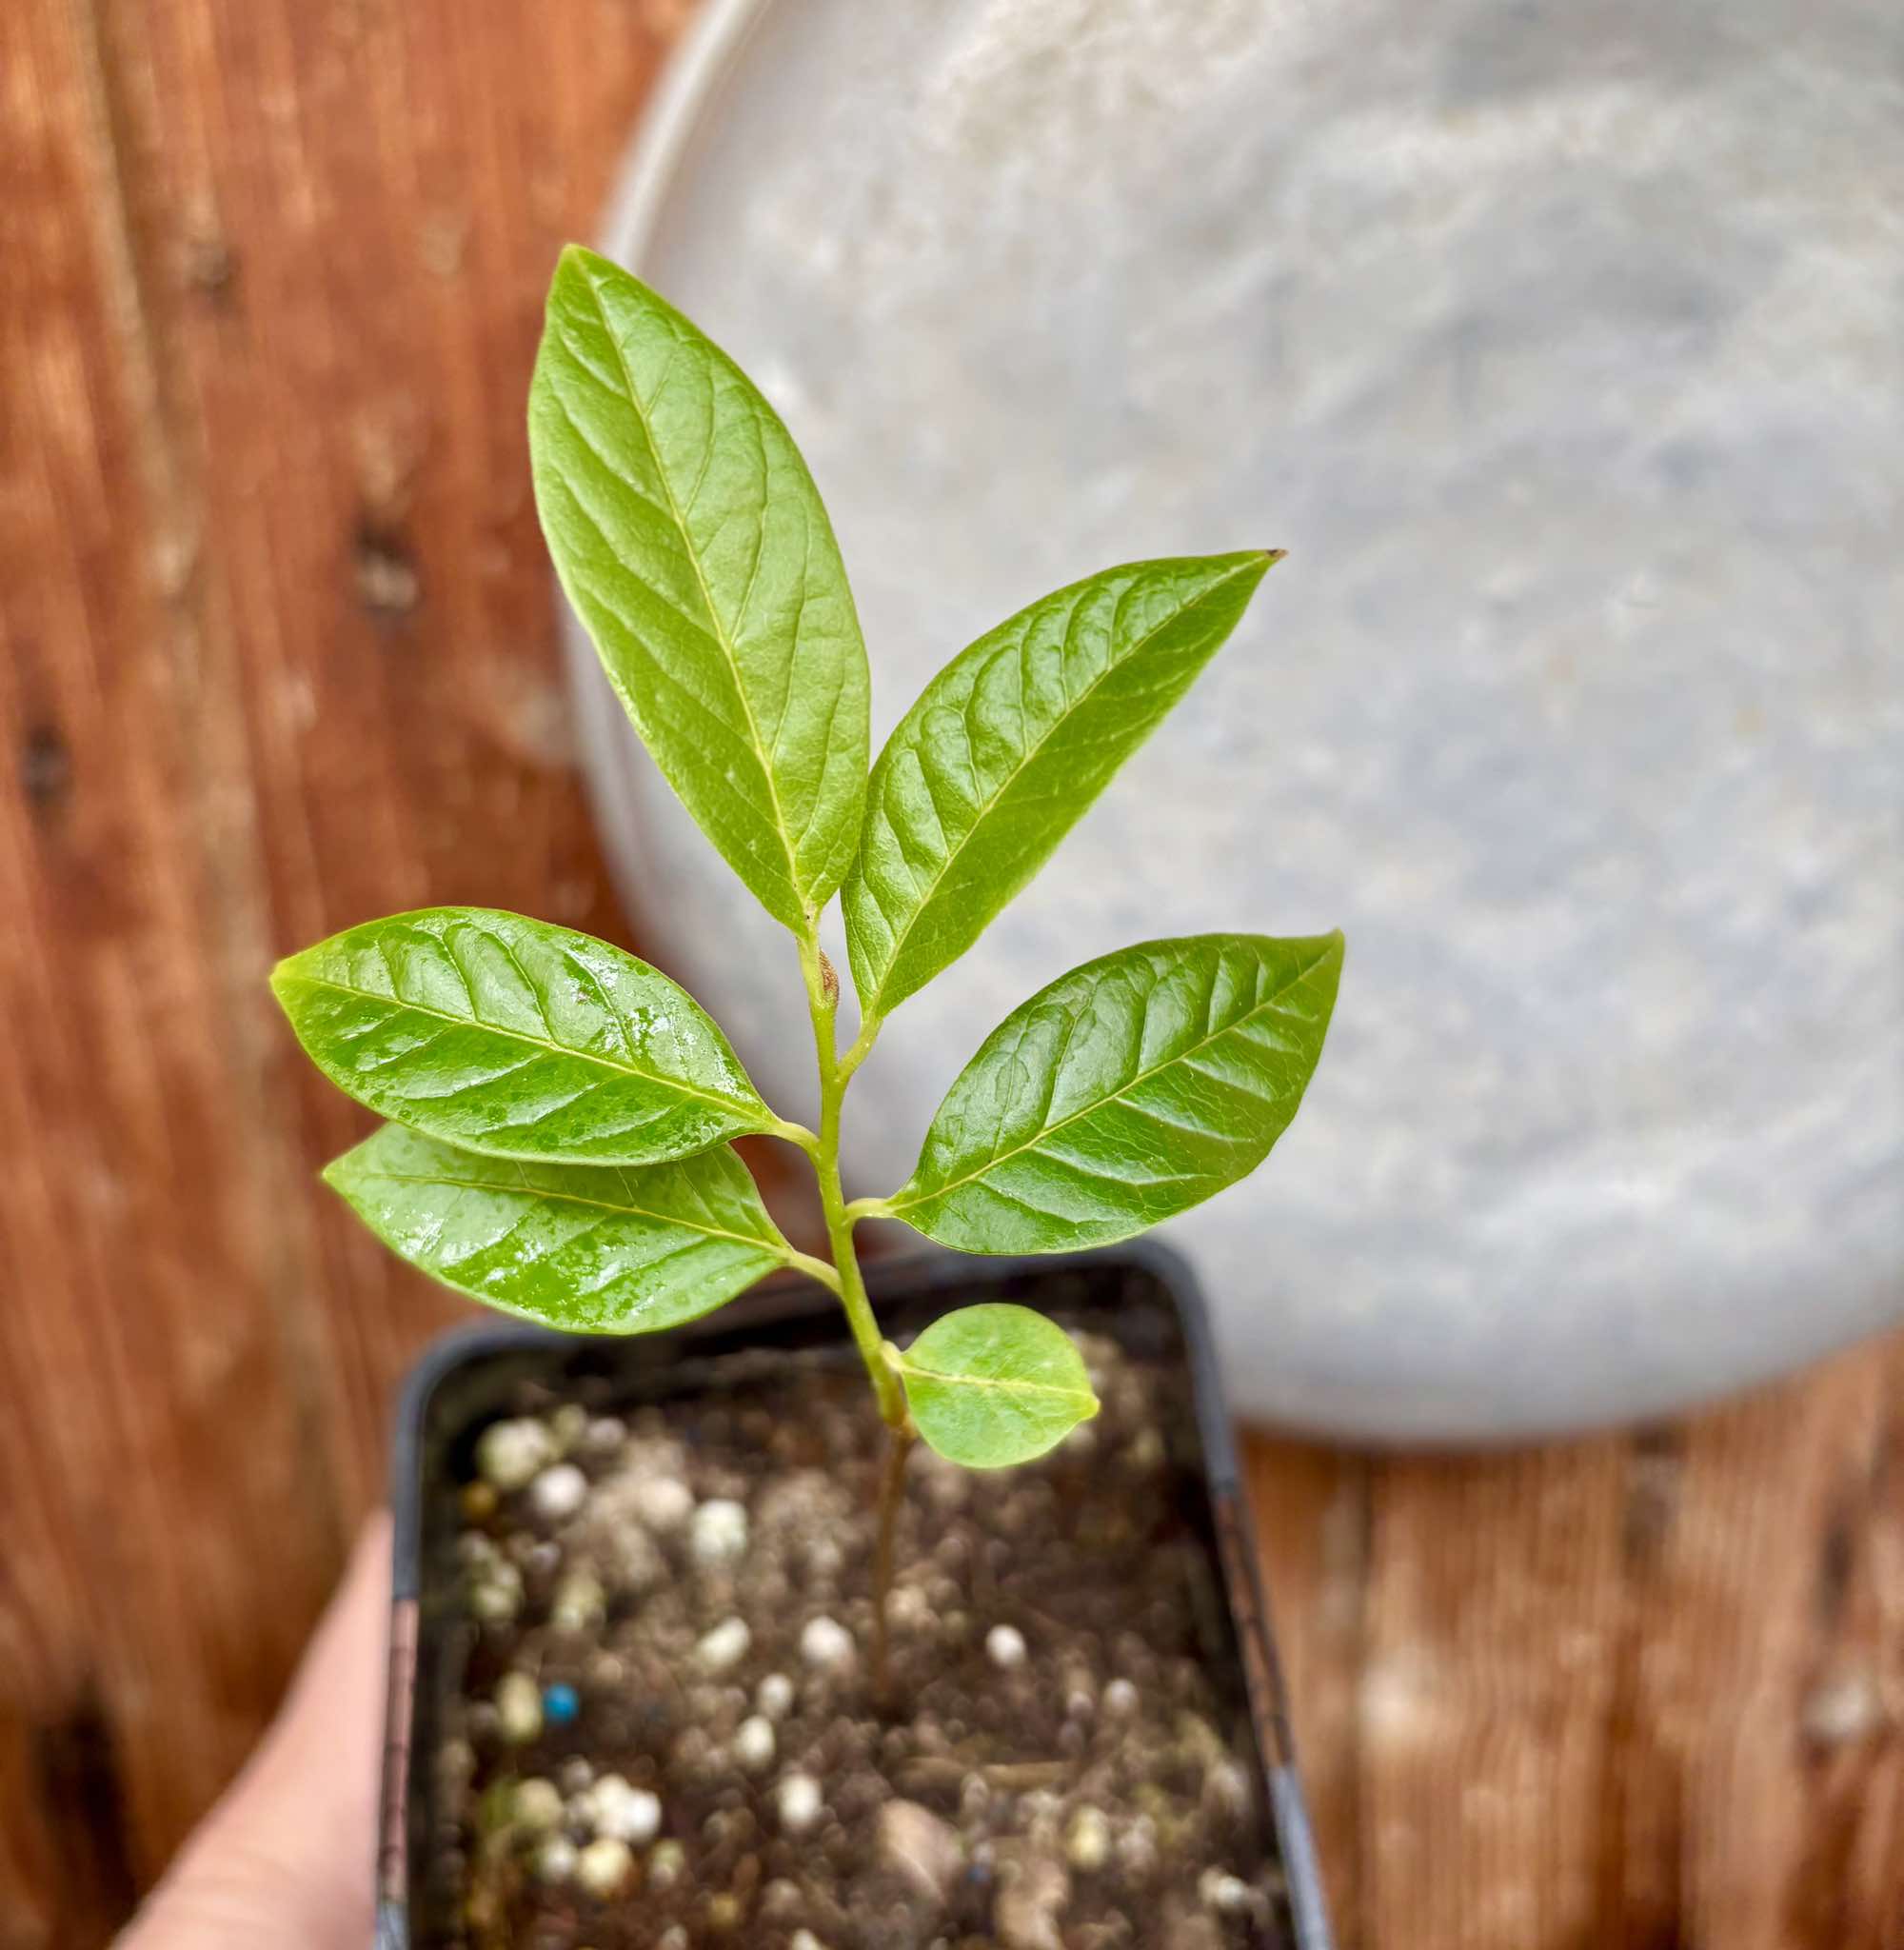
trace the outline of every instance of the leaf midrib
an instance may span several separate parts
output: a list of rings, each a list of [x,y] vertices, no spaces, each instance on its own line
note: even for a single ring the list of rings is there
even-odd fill
[[[458,1027],[480,1029],[489,1034],[573,1061],[597,1065],[733,1112],[745,1107],[743,1101],[708,1092],[675,1078],[526,1032],[502,1026],[474,1016],[466,1017],[293,967],[282,979],[294,981],[434,1020]]]
[[[748,741],[759,763],[773,812],[774,826],[783,846],[789,887],[803,911],[808,905],[769,754],[762,742],[758,723],[742,673],[738,654],[714,599],[693,537],[664,464],[647,409],[644,404],[593,271],[585,262],[582,272],[601,326],[613,352],[633,412],[655,461],[655,470],[703,597],[713,637],[726,659],[746,723]],[[748,587],[749,597],[759,567],[758,555]],[[766,482],[763,483],[763,522],[764,526]],[[681,342],[676,335],[674,356],[681,356]]]
[[[917,1365],[902,1356],[897,1364],[902,1377],[910,1376],[952,1386],[997,1389],[1014,1393],[1032,1393],[1057,1396],[1068,1402],[1096,1403],[1098,1398],[1087,1388],[1081,1389],[1052,1383],[1026,1382],[962,1374],[950,1374]]]
[[[924,893],[917,901],[887,959],[885,975],[870,1006],[877,1014],[892,973],[914,928],[934,899],[956,860],[965,851],[975,833],[1053,738],[1084,707],[1101,686],[1147,647],[1162,631],[1202,605],[1246,569],[1247,563],[1226,573],[1137,640],[1121,658],[1110,660],[1073,704],[1058,716],[1036,743],[1026,748],[1020,762],[979,808],[963,837],[944,856]]]
[[[1149,1079],[1212,1046],[1268,1010],[1303,982],[1329,958],[1327,946],[1319,955],[1283,985],[1226,1025],[1125,1081],[1111,1092],[1052,1123],[1041,1126],[1035,1134],[1011,1149],[997,1154],[980,1166],[934,1189],[906,1198],[897,1195],[886,1203],[886,1209],[893,1214],[944,1197],[987,1174],[996,1167],[1039,1145],[1068,1125],[1121,1099]]]
[[[711,1239],[727,1240],[752,1247],[790,1265],[783,1247],[757,1236],[697,1224],[691,1221],[634,1205],[619,1204],[572,1193],[551,1191],[536,1186],[501,1184],[491,1181],[460,1179],[446,1175],[402,1172],[376,1165],[361,1166],[364,1176],[396,1184],[426,1185],[529,1198],[549,1203],[565,1203],[592,1210],[646,1220]]]

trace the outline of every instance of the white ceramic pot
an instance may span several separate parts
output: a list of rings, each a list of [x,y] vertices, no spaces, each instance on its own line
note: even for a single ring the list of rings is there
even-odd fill
[[[898,1182],[942,1088],[998,1017],[1064,967],[1127,940],[1227,925],[1291,933],[1344,925],[1350,953],[1331,1043],[1303,1111],[1261,1175],[1170,1229],[1206,1272],[1238,1403],[1295,1426],[1381,1438],[1500,1438],[1655,1414],[1776,1372],[1904,1314],[1904,217],[1894,0],[1708,0],[1616,10],[1280,0],[811,0],[710,7],[637,146],[607,240],[744,362],[785,412],[834,513],[872,647],[877,741],[941,661],[1022,602],[1096,567],[1140,555],[1277,544],[1292,550],[1200,686],[967,960],[895,1016],[853,1102],[859,1189]],[[806,1100],[811,1062],[792,952],[668,796],[582,659],[584,722],[609,841],[632,898],[780,1101]]]

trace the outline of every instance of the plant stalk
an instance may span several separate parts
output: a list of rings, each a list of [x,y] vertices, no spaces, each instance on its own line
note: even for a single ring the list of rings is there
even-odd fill
[[[840,1061],[836,1044],[837,978],[830,982],[816,932],[801,938],[801,954],[816,1044],[821,1099],[819,1141],[812,1154],[829,1244],[839,1276],[839,1293],[857,1346],[873,1385],[882,1418],[891,1430],[905,1426],[908,1418],[903,1391],[883,1354],[882,1339],[862,1277],[853,1242],[854,1217],[848,1214],[839,1166],[841,1111],[846,1085],[870,1045],[870,1037],[863,1029],[845,1065]]]
[[[865,1021],[843,1060],[838,1050],[836,1028],[839,984],[819,945],[817,932],[810,929],[800,941],[819,1069],[821,1115],[817,1143],[810,1146],[837,1281],[831,1282],[840,1298],[888,1432],[880,1485],[873,1574],[872,1679],[875,1700],[884,1706],[890,1699],[888,1600],[893,1581],[898,1515],[903,1500],[906,1462],[916,1437],[902,1383],[887,1358],[858,1262],[852,1232],[859,1213],[847,1207],[839,1166],[841,1112],[846,1086],[872,1046],[880,1026],[876,1017]]]
[[[891,1701],[888,1605],[893,1582],[898,1514],[903,1502],[905,1469],[916,1436],[909,1422],[890,1427],[881,1483],[873,1582],[874,1601],[872,1672],[875,1699],[883,1705]]]

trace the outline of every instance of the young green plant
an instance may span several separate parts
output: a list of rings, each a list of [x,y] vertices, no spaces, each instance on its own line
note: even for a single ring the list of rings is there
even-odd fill
[[[883,1196],[847,1201],[840,1170],[843,1102],[890,1014],[971,947],[1230,636],[1277,551],[1127,563],[1041,598],[963,649],[924,689],[870,766],[868,663],[845,571],[824,507],[786,428],[738,367],[654,291],[600,257],[571,247],[556,269],[528,409],[540,520],[563,585],[645,748],[717,849],[795,943],[820,1074],[818,1129],[785,1119],[764,1100],[718,1025],[683,988],[633,955],[572,930],[500,911],[445,906],[367,923],[287,959],[272,983],[301,1043],[328,1079],[388,1121],[326,1173],[375,1234],[410,1264],[483,1303],[568,1330],[624,1334],[669,1327],[712,1311],[769,1272],[797,1268],[839,1296],[890,1436],[878,1557],[883,1591],[906,1453],[915,1435],[962,1465],[1000,1467],[1040,1456],[1098,1407],[1081,1359],[1061,1329],[1026,1308],[987,1303],[946,1315],[902,1350],[881,1336],[854,1252],[855,1225],[884,1217],[969,1254],[1043,1253],[1126,1240],[1253,1171],[1291,1120],[1319,1060],[1341,969],[1341,936],[1205,935],[1143,943],[1080,965],[1013,1010],[983,1043],[940,1105],[907,1182]],[[798,1251],[770,1217],[731,1141],[773,1137],[804,1150],[817,1175],[829,1255]],[[840,982],[820,943],[820,918],[839,894],[859,1011],[850,1041],[839,1031]]]

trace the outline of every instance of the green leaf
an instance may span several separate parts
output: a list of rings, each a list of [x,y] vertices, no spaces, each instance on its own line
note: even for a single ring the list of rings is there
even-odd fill
[[[1338,933],[1304,940],[1220,934],[1162,941],[1121,950],[1070,972],[1006,1017],[955,1082],[936,1114],[910,1182],[873,1209],[887,1211],[941,1244],[979,1254],[1054,1251],[1123,1240],[1192,1206],[1253,1171],[1292,1119],[1319,1059],[1337,990],[1344,944]]]
[[[772,1130],[781,1124],[762,1100],[721,1031],[685,991],[643,961],[586,935],[506,912],[453,907],[415,911],[351,928],[284,961],[272,975],[273,987],[306,1050],[332,1083],[380,1114],[456,1145],[495,1156],[599,1164],[644,1164],[684,1156],[743,1133]]]
[[[388,1124],[327,1168],[325,1176],[380,1239],[402,1258],[446,1284],[490,1306],[573,1332],[633,1333],[664,1328],[705,1314],[792,1259],[744,1164],[725,1146],[670,1163],[638,1167],[536,1164],[464,1152]]]
[[[850,957],[863,1012],[882,1018],[958,958],[1034,874],[1124,762],[1148,736],[1235,627],[1258,585],[1281,551],[1142,562],[1115,567],[1044,597],[974,643],[934,678],[895,730],[874,766],[859,853],[843,897]]]
[[[851,865],[862,819],[869,742],[867,665],[855,607],[828,518],[800,453],[773,409],[731,360],[652,290],[605,259],[573,246],[564,252],[552,284],[528,408],[531,454],[540,518],[561,580],[634,725],[665,777],[728,863],[774,916],[803,932]]]
[[[1078,1349],[1058,1326],[1030,1309],[1005,1303],[983,1303],[958,1310],[929,1325],[902,1355],[889,1348],[887,1357],[901,1376],[918,1431],[933,1449],[954,1462],[976,1468],[1002,1467],[1029,1461],[1052,1449],[1076,1424],[1096,1415],[1100,1407]]]

